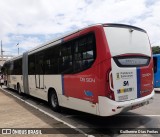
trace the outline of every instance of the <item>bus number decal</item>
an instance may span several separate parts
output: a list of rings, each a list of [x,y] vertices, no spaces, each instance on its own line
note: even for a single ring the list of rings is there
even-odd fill
[[[85,78],[81,77],[80,80],[80,82],[86,82],[91,83],[95,83],[95,78]]]

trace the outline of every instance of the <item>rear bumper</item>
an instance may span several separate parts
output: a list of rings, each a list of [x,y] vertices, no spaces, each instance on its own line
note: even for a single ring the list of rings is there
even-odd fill
[[[118,102],[111,100],[106,97],[100,96],[98,98],[99,102],[98,107],[100,117],[101,116],[109,116],[113,115],[126,111],[138,108],[139,107],[146,105],[152,102],[153,101],[153,97],[155,93],[154,94],[154,89],[151,94],[142,98],[137,99],[123,102]]]
[[[155,91],[160,91],[160,88],[154,88]]]

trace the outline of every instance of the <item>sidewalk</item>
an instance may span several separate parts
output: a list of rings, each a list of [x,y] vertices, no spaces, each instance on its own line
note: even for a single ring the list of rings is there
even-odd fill
[[[66,125],[64,125],[64,124],[53,119],[30,106],[23,102],[6,93],[0,89],[0,128],[70,128]],[[69,136],[67,137],[74,136],[80,137],[85,135],[79,134],[74,135],[72,134],[66,134],[66,135],[59,133],[61,134],[52,134],[34,135],[5,135],[6,136],[28,136],[33,136],[40,137],[38,136],[48,137],[52,136],[57,137],[64,137]],[[1,135],[0,136],[5,136],[3,135]]]

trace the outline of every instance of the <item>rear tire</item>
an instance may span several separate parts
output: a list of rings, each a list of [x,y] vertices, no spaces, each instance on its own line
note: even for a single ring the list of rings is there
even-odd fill
[[[58,99],[57,95],[55,91],[51,91],[49,95],[49,103],[51,107],[55,112],[59,112],[60,110],[59,102]]]

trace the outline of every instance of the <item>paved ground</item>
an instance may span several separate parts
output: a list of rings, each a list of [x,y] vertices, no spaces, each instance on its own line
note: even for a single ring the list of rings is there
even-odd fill
[[[0,128],[51,128],[49,129],[54,128],[62,128],[69,129],[69,127],[60,122],[59,122],[48,116],[40,112],[34,108],[19,100],[8,94],[0,90]],[[74,136],[76,135],[69,134],[67,135],[62,134],[60,130],[55,131],[59,133],[60,134],[53,134],[55,135],[54,136],[59,137]],[[38,135],[39,136],[53,136],[53,135]],[[77,136],[83,136],[85,135],[78,134]],[[20,135],[23,136],[29,136],[27,135]],[[11,135],[14,136],[18,136],[16,135]],[[5,135],[7,136],[9,136],[10,135]],[[0,135],[3,136],[5,136],[4,135]],[[35,136],[34,134],[33,136]]]

